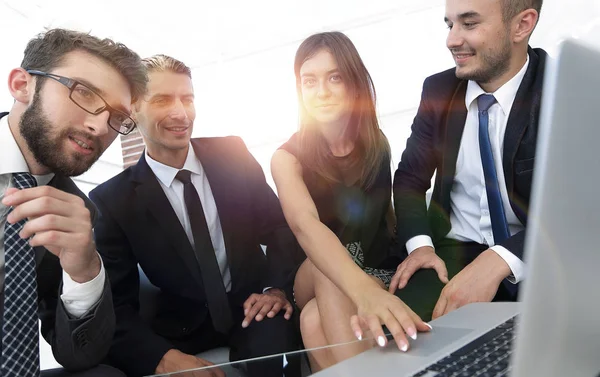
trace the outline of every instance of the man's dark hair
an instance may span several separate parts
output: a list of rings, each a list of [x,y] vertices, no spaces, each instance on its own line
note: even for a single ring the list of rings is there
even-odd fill
[[[503,0],[502,5],[502,13],[503,21],[506,23],[513,19],[516,15],[523,11],[527,9],[533,9],[537,11],[539,18],[541,11],[543,0]]]
[[[47,31],[30,40],[25,49],[21,69],[33,69],[48,72],[60,65],[67,54],[73,51],[81,50],[101,59],[116,69],[127,81],[130,88],[133,101],[145,94],[148,79],[146,71],[138,54],[128,48],[124,45],[107,38],[101,39],[86,33],[71,30],[56,28]]]

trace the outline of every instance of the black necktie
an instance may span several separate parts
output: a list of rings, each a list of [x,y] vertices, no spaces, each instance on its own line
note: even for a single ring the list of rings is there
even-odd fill
[[[200,268],[209,310],[213,323],[215,329],[223,334],[227,334],[233,323],[232,317],[224,284],[210,236],[202,205],[196,189],[191,180],[191,172],[187,170],[180,170],[175,177],[184,184],[184,197],[192,230],[193,237],[195,245],[195,254],[199,264]]]
[[[19,235],[27,220],[22,220],[13,224],[6,222],[4,232],[5,271],[2,349],[2,359],[0,369],[0,376],[7,377],[39,377],[39,345],[37,303],[37,288],[35,254],[27,239],[22,239]],[[12,178],[15,188],[24,189],[36,186],[36,179],[30,173],[14,173]]]

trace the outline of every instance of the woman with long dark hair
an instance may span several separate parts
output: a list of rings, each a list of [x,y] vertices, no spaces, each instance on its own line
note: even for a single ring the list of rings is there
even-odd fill
[[[393,237],[392,231],[390,151],[388,143],[378,124],[375,105],[375,90],[370,76],[350,38],[339,32],[313,34],[300,45],[295,58],[295,71],[300,111],[300,130],[273,155],[272,172],[286,219],[308,257],[298,269],[294,286],[295,301],[301,310],[301,329],[305,347],[310,348],[346,342],[363,337],[363,329],[370,329],[379,346],[387,343],[380,324],[385,324],[393,335],[400,349],[405,351],[409,346],[405,335],[416,338],[417,331],[428,331],[429,327],[400,300],[386,290],[397,266],[390,254]],[[354,355],[370,345],[360,343],[311,353],[312,369],[321,369]]]

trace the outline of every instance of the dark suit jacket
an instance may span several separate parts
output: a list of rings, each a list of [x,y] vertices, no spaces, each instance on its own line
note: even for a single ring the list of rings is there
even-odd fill
[[[200,270],[190,243],[158,180],[142,156],[137,164],[93,190],[89,195],[99,208],[100,215],[95,231],[97,246],[104,259],[111,282],[117,320],[117,330],[109,356],[112,363],[130,375],[144,375],[153,373],[164,354],[173,347],[173,341],[184,341],[200,335],[198,330],[206,319],[208,312]],[[192,139],[192,145],[206,173],[217,207],[222,227],[232,281],[230,301],[240,307],[250,294],[269,286],[278,287],[291,291],[292,274],[298,250],[296,241],[286,223],[277,198],[266,182],[262,169],[238,137]],[[151,327],[142,323],[139,313],[139,282],[138,263],[152,284],[161,290],[156,316]],[[267,245],[267,258],[263,253],[260,244]]]
[[[115,326],[115,320],[110,285],[107,278],[102,296],[98,304],[81,318],[75,319],[67,313],[60,296],[62,289],[62,270],[58,257],[41,247],[35,247],[36,254],[38,301],[38,314],[42,324],[41,333],[52,347],[55,359],[67,370],[74,371],[87,369],[97,365],[106,355],[110,346]],[[56,175],[52,180],[49,185],[61,190],[81,197],[90,211],[93,223],[97,213],[94,205],[81,191],[70,178]],[[3,305],[0,305],[0,326],[2,321]],[[4,299],[4,290],[0,294],[1,303]],[[8,113],[0,113],[1,118]]]
[[[424,83],[421,102],[412,126],[412,132],[394,177],[394,197],[397,222],[398,241],[402,246],[415,235],[429,235],[435,243],[445,237],[450,230],[450,195],[455,177],[457,156],[468,110],[464,105],[467,82],[456,77],[454,68],[427,78]],[[538,127],[539,112],[546,56],[545,50],[529,48],[529,65],[517,93],[510,113],[504,138],[503,161],[503,171],[511,207],[522,224],[526,225],[530,196]],[[522,260],[525,230],[514,235],[500,244]],[[425,193],[429,188],[434,171],[436,175],[430,206],[426,207]]]

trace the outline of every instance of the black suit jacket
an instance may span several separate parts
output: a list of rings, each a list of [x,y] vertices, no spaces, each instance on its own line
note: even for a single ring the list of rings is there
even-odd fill
[[[398,241],[402,246],[415,235],[429,235],[435,243],[445,237],[451,229],[450,218],[450,195],[455,177],[457,157],[467,114],[465,99],[467,81],[456,78],[455,69],[450,69],[427,78],[424,83],[421,102],[412,126],[412,132],[394,177],[394,199],[397,218]],[[539,114],[546,55],[545,50],[529,48],[529,65],[517,93],[510,113],[504,138],[503,161],[503,171],[511,207],[522,224],[526,225],[529,205],[537,136]],[[500,244],[522,259],[525,234],[523,230]],[[426,207],[425,195],[435,171],[436,175],[430,206]]]
[[[89,195],[99,208],[100,214],[95,231],[97,246],[104,259],[106,268],[111,279],[118,328],[109,356],[111,362],[130,375],[152,374],[167,350],[174,348],[172,341],[185,341],[196,336],[208,313],[200,269],[186,234],[154,174],[142,156],[137,164],[93,190]],[[238,137],[192,139],[192,146],[205,171],[216,203],[222,227],[232,281],[230,301],[239,308],[251,293],[262,292],[262,288],[270,286],[283,288],[290,294],[293,276],[292,272],[299,256],[297,243],[285,221],[278,199],[266,182],[262,169]],[[151,327],[143,324],[139,315],[139,282],[138,263],[152,284],[161,290],[156,316]],[[261,248],[261,244],[267,245],[267,258]]]
[[[107,355],[114,332],[115,322],[110,284],[107,277],[103,293],[99,302],[86,314],[77,320],[68,314],[60,297],[62,290],[62,270],[58,257],[41,247],[35,247],[38,297],[38,314],[42,324],[41,331],[45,339],[51,345],[55,359],[67,370],[76,371],[90,368],[98,364]],[[94,205],[81,191],[70,178],[56,175],[52,180],[49,185],[61,190],[81,197],[90,211],[93,223],[97,213]],[[2,321],[3,305],[0,305],[0,326]],[[0,294],[1,303],[4,299],[4,290]],[[0,113],[1,118],[8,113]]]

